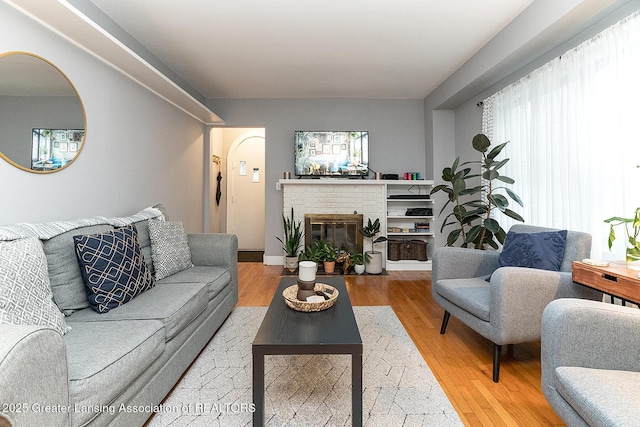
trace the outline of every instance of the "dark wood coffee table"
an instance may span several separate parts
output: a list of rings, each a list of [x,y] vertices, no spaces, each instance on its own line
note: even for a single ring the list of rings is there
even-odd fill
[[[337,288],[339,295],[334,305],[327,310],[307,313],[295,311],[287,306],[282,295],[284,289],[297,283],[295,277],[282,278],[252,345],[253,363],[253,401],[255,408],[253,415],[253,427],[264,425],[264,355],[325,354],[352,354],[352,426],[362,426],[362,357],[363,351],[362,340],[355,319],[352,307],[343,278],[318,278],[317,281]]]

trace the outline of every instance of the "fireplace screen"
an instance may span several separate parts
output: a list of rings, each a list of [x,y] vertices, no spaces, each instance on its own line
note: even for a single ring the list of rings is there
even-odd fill
[[[323,240],[333,246],[346,251],[353,251],[362,252],[363,248],[363,240],[362,235],[359,231],[363,226],[363,214],[305,214],[305,246],[311,246],[315,240]]]

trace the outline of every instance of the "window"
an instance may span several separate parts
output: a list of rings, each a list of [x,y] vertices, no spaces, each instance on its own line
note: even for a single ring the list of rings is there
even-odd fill
[[[640,202],[640,123],[640,11],[615,25],[483,101],[483,130],[495,144],[510,141],[504,152],[510,159],[503,172],[517,181],[512,188],[523,200],[525,205],[521,213],[528,224],[585,231],[593,235],[592,256],[596,258],[621,258],[624,249],[618,248],[612,256],[607,249],[608,226],[603,220],[613,216],[631,217]]]

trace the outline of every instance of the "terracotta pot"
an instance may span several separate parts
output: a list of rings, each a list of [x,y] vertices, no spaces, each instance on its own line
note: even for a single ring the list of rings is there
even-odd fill
[[[323,264],[324,269],[325,273],[331,274],[329,273],[334,273],[335,269],[335,261],[324,261]]]

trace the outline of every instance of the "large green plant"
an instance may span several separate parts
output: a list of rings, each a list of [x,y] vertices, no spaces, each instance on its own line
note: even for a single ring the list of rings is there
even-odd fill
[[[440,211],[440,217],[449,205],[453,205],[452,212],[446,215],[441,226],[441,233],[445,227],[453,226],[447,237],[447,246],[453,246],[461,239],[461,247],[473,247],[477,249],[498,248],[498,243],[503,244],[506,237],[506,233],[497,220],[492,217],[492,213],[496,210],[518,221],[525,221],[521,216],[509,208],[509,201],[502,191],[511,199],[522,206],[522,201],[507,185],[516,182],[511,178],[500,174],[500,170],[510,159],[495,160],[508,143],[503,143],[492,148],[489,138],[483,134],[478,134],[472,139],[472,147],[481,154],[482,159],[478,161],[470,161],[461,163],[457,157],[452,166],[443,169],[442,179],[449,184],[438,185],[432,189],[431,194],[442,191],[448,195],[448,199]],[[476,179],[483,178],[480,185],[468,186],[469,180]]]
[[[294,219],[294,210],[292,206],[291,213],[291,218],[287,218],[283,215],[284,240],[276,236],[282,245],[283,249],[288,257],[294,257],[298,255],[298,249],[302,246],[301,243],[303,235],[301,221],[295,222]]]

